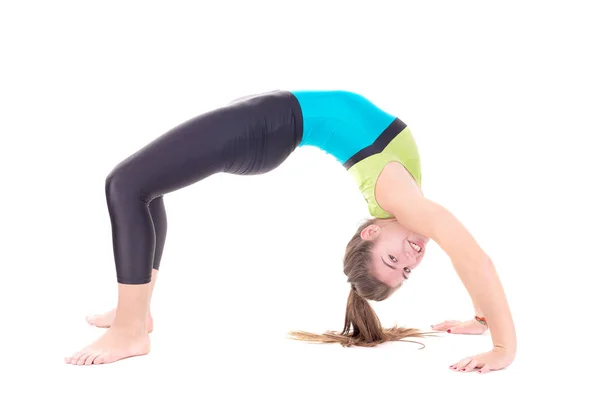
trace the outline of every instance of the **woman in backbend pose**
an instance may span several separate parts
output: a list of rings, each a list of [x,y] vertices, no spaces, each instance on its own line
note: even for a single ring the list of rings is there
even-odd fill
[[[494,347],[488,352],[465,358],[450,367],[455,370],[485,372],[504,368],[513,361],[516,351],[516,336],[511,314],[503,289],[492,262],[463,225],[445,208],[423,196],[421,189],[421,165],[417,147],[409,128],[398,118],[382,110],[361,95],[343,91],[275,91],[241,99],[187,121],[159,137],[117,165],[106,178],[105,191],[111,223],[118,289],[118,304],[116,309],[103,315],[88,317],[88,323],[109,328],[97,341],[66,359],[67,363],[82,365],[109,363],[128,357],[147,354],[150,348],[149,333],[153,327],[149,306],[166,238],[167,223],[163,195],[192,184],[219,172],[244,175],[267,173],[277,167],[299,146],[316,146],[336,158],[354,178],[367,203],[371,218],[360,226],[348,244],[344,258],[344,271],[351,286],[347,305],[344,329],[340,333],[329,331],[321,335],[299,332],[292,333],[292,338],[327,343],[337,342],[345,346],[372,346],[388,341],[423,335],[418,330],[397,328],[383,329],[368,300],[383,301],[398,289],[422,260],[428,240],[434,240],[450,258],[475,307],[473,320],[464,322],[448,321],[432,328],[457,333],[481,333],[489,327]]]

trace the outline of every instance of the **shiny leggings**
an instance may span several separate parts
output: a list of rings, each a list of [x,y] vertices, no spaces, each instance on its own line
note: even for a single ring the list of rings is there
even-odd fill
[[[298,101],[289,91],[275,91],[244,98],[191,119],[160,136],[118,164],[107,176],[105,186],[106,199],[111,222],[114,257],[118,282],[124,284],[144,284],[150,282],[153,268],[158,269],[166,240],[167,220],[163,196],[168,193],[192,184],[218,172],[242,175],[261,174],[277,168],[297,148],[302,138],[302,115]]]

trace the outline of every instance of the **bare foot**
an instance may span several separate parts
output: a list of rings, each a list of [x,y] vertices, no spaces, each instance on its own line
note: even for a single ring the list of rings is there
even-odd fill
[[[103,314],[93,315],[87,316],[86,319],[89,324],[101,328],[110,328],[114,320],[116,313],[116,309],[107,312]],[[146,320],[146,325],[148,329],[148,333],[153,332],[153,320],[150,312]]]
[[[144,355],[150,351],[150,340],[147,332],[142,331],[130,331],[130,330],[112,326],[95,342],[70,357],[65,357],[65,362],[74,365],[86,365],[111,363],[126,358]]]

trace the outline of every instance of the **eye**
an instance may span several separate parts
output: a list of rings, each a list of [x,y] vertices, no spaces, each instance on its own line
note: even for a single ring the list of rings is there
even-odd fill
[[[396,262],[398,261],[397,258],[392,255],[388,255],[390,259],[392,262]]]
[[[410,268],[406,267],[404,267],[404,271],[408,274],[410,274],[412,272]]]

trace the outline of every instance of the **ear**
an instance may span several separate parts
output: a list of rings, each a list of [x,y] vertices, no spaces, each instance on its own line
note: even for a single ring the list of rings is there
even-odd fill
[[[360,235],[363,240],[374,240],[377,236],[379,234],[380,228],[378,225],[373,225],[373,224],[366,227],[361,231],[361,235]]]

